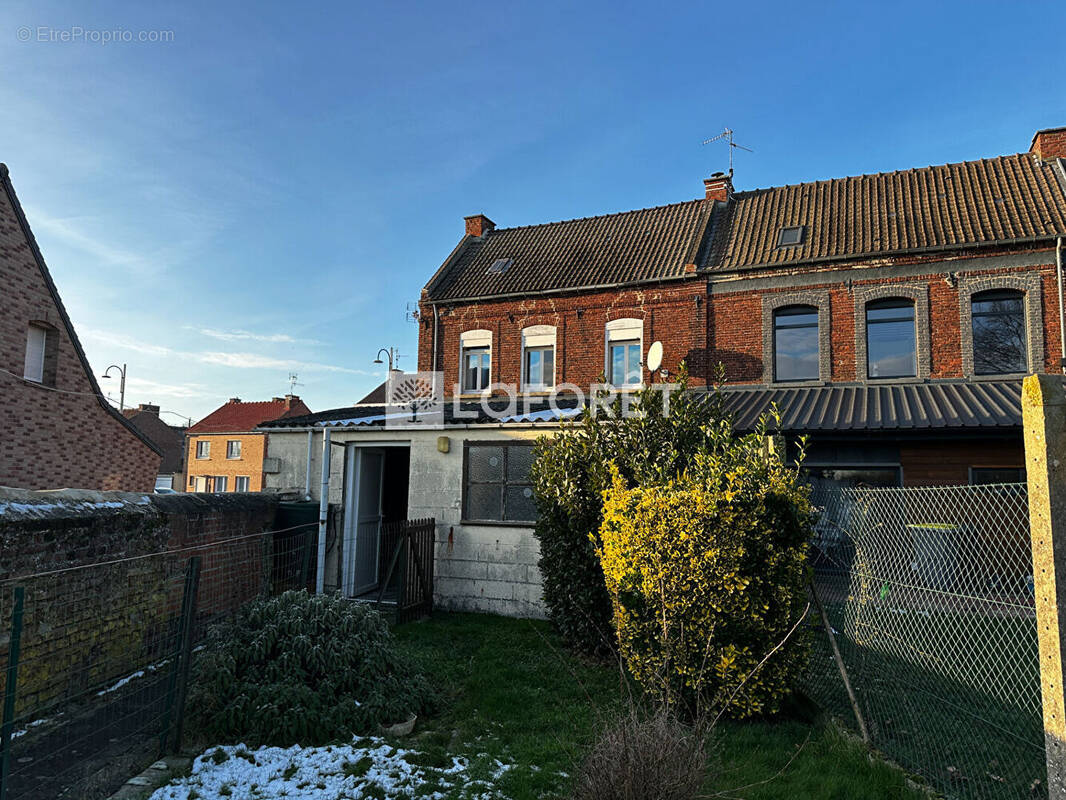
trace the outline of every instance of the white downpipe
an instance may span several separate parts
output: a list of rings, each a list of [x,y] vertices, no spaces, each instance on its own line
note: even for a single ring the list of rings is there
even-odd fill
[[[323,432],[323,444],[319,512],[319,528],[317,548],[316,577],[316,594],[322,594],[324,590],[324,579],[326,547],[329,487],[330,479],[331,429],[327,427]]]
[[[308,430],[307,436],[306,470],[305,481],[305,499],[310,500],[312,497],[311,491],[312,471],[313,441],[313,430]]]
[[[1066,311],[1063,306],[1063,264],[1062,255],[1063,239],[1061,236],[1056,238],[1056,259],[1058,299],[1058,306],[1060,330],[1060,352],[1062,368],[1062,372],[1066,375]]]

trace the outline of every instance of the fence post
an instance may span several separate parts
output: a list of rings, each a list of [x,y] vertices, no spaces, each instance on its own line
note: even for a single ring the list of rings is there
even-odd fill
[[[160,741],[161,751],[166,752],[169,745],[169,740],[173,739],[173,752],[180,750],[184,718],[184,709],[191,655],[192,632],[193,622],[196,610],[201,562],[201,556],[192,556],[189,561],[186,571],[178,636],[178,647],[170,674],[164,723]]]
[[[1062,376],[1032,375],[1023,380],[1022,407],[1029,504],[1033,568],[1049,798],[1066,797],[1066,705],[1063,686],[1066,639],[1066,617],[1059,613],[1060,607],[1066,612],[1066,397]]]
[[[12,612],[2,720],[0,727],[0,800],[6,800],[9,783],[9,775],[10,753],[16,706],[17,682],[24,603],[24,587],[15,587],[14,592],[14,602]]]

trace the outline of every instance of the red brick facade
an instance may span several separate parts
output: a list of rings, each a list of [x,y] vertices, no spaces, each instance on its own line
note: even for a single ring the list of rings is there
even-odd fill
[[[556,328],[555,382],[576,384],[586,392],[590,384],[600,381],[605,371],[606,344],[605,331],[608,321],[626,318],[643,319],[644,350],[654,340],[662,340],[665,354],[663,366],[674,373],[682,360],[688,362],[694,385],[706,384],[706,350],[708,339],[706,311],[707,288],[704,279],[693,279],[623,290],[528,298],[523,300],[475,302],[441,309],[437,327],[437,369],[443,372],[447,395],[459,380],[459,335],[467,330],[486,329],[492,332],[491,382],[521,385],[522,329],[536,325],[550,325]],[[420,319],[418,369],[433,369],[433,308],[423,303]]]
[[[6,168],[0,166],[0,294],[3,304],[0,327],[0,485],[30,489],[77,488],[152,491],[161,456],[116,413],[105,408],[67,320],[32,243],[6,176]],[[28,328],[32,322],[47,330],[46,386],[24,379]]]
[[[492,332],[491,381],[520,386],[523,327],[552,324],[556,329],[556,384],[573,383],[584,389],[601,378],[605,368],[605,325],[611,319],[636,318],[644,320],[644,351],[653,340],[663,341],[665,367],[673,374],[682,360],[687,362],[694,386],[706,384],[718,362],[724,366],[726,383],[748,384],[765,382],[764,331],[770,320],[763,310],[764,299],[780,293],[829,292],[831,381],[840,382],[859,380],[856,347],[856,316],[863,308],[855,296],[866,288],[898,284],[928,292],[929,379],[968,377],[963,368],[959,280],[1039,274],[1041,287],[1043,371],[1055,371],[1061,357],[1053,250],[960,254],[925,259],[929,269],[913,274],[924,263],[914,258],[888,259],[834,266],[833,280],[817,278],[824,266],[775,272],[766,270],[738,277],[737,289],[731,290],[728,282],[709,282],[702,278],[613,291],[534,296],[519,300],[484,301],[440,306],[436,325],[437,369],[444,373],[447,395],[458,381],[461,332],[483,328]],[[431,370],[433,365],[434,316],[432,304],[422,303],[419,333],[419,370]],[[781,287],[743,288],[746,279],[782,280]],[[1010,256],[1028,255],[1032,265],[1010,265]],[[908,270],[906,275],[879,274],[893,269]],[[847,270],[849,278],[841,279],[839,270]]]

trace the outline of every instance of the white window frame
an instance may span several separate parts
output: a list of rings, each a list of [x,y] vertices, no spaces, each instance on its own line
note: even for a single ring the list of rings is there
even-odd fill
[[[226,447],[226,460],[240,460],[242,457],[241,453],[242,449],[242,444],[241,440],[227,440]],[[236,455],[233,454],[233,445],[236,445]]]
[[[248,492],[250,484],[250,476],[235,476],[234,487],[234,492]],[[243,481],[243,489],[241,487]]]
[[[644,323],[642,319],[630,318],[622,318],[607,322],[605,329],[604,372],[609,383],[617,388],[624,389],[639,388],[643,382],[644,358]],[[613,384],[612,380],[611,367],[611,345],[619,343],[636,341],[639,347],[640,359],[639,357],[641,379],[636,383]]]
[[[203,439],[195,441],[195,458],[198,460],[205,460],[210,459],[210,454],[211,444],[210,440]],[[203,453],[201,453],[201,448],[203,448]]]
[[[483,394],[492,384],[492,363],[493,359],[492,344],[492,331],[485,329],[477,329],[462,332],[460,336],[459,359],[459,380],[460,394]],[[489,376],[485,386],[478,389],[472,389],[465,386],[466,356],[468,350],[482,349],[487,348],[489,360]]]
[[[227,476],[214,476],[214,481],[213,492],[227,492],[228,480]]]
[[[31,323],[27,329],[27,334],[24,369],[24,379],[38,383],[44,383],[44,372],[49,333],[48,329]]]
[[[522,330],[522,348],[521,379],[523,390],[533,392],[550,390],[555,386],[557,331],[556,327],[551,325],[536,325],[527,327]],[[548,382],[534,385],[529,383],[527,351],[549,349],[550,347],[553,357],[552,373]]]

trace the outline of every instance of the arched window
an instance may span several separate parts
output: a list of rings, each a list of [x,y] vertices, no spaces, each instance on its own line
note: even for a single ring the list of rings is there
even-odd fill
[[[1028,343],[1024,293],[1013,290],[992,290],[974,294],[971,299],[971,315],[973,342],[974,370],[975,374],[1004,374],[1025,372],[1028,368]]]
[[[866,307],[867,362],[867,375],[871,379],[916,377],[916,355],[915,305],[912,300],[905,298],[891,298],[869,302]]]
[[[774,358],[774,381],[818,380],[819,376],[819,312],[816,307],[804,305],[794,305],[776,309],[773,314]]]

